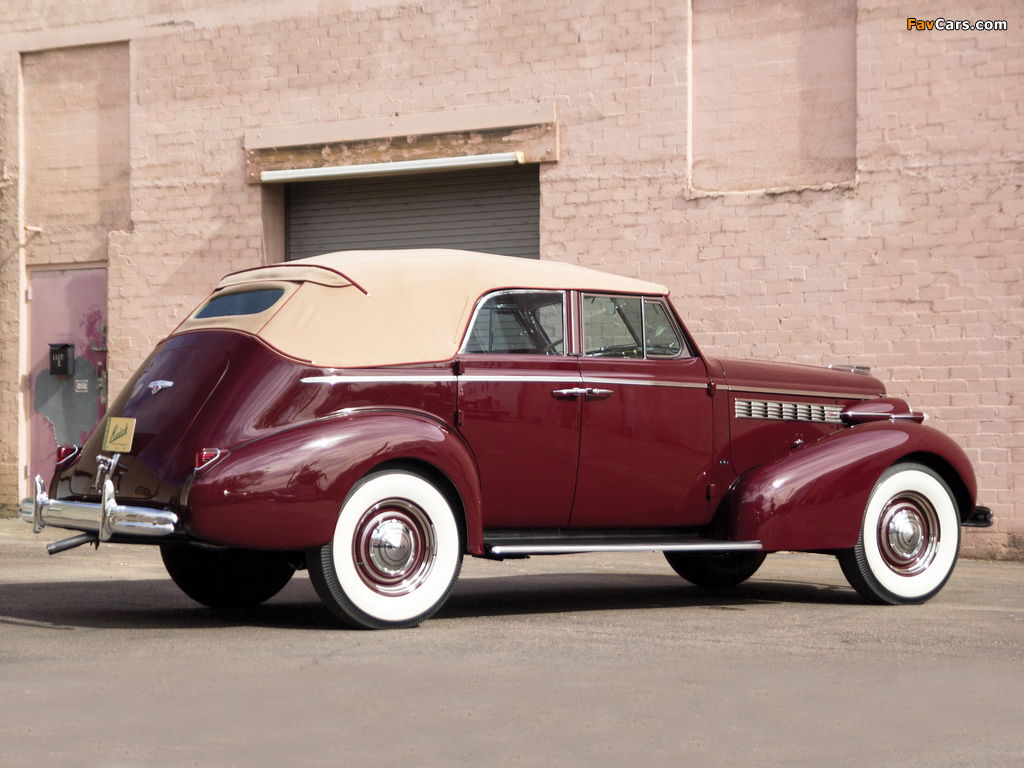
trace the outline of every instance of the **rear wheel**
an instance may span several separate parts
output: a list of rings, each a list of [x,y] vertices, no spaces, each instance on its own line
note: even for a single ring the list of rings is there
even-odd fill
[[[187,544],[167,543],[160,545],[161,556],[171,578],[184,593],[201,604],[214,608],[244,608],[259,605],[277,594],[289,581],[296,570],[292,553],[266,552],[250,550],[205,548]]]
[[[454,588],[462,563],[461,535],[452,505],[441,491],[425,478],[407,471],[382,471],[368,475],[353,487],[342,507],[332,542],[307,552],[307,565],[313,585],[327,608],[346,624],[367,629],[397,628],[415,626],[433,615],[446,601]]]
[[[953,571],[960,547],[960,519],[956,500],[945,481],[930,468],[916,463],[903,463],[892,466],[883,473],[869,497],[858,542],[853,549],[840,552],[837,556],[844,575],[857,592],[868,601],[881,604],[919,603],[926,601],[942,588]]]
[[[759,551],[746,551],[718,554],[691,554],[667,551],[665,557],[673,569],[686,580],[696,585],[707,588],[726,588],[735,586],[749,579],[758,569],[766,558],[766,553]]]

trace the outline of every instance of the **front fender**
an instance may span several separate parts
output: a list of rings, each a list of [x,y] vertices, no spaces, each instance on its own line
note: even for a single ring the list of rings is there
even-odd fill
[[[974,473],[964,452],[948,437],[934,429],[912,422],[874,422],[839,431],[805,447],[797,449],[776,461],[753,469],[739,478],[724,499],[722,513],[726,536],[734,540],[760,540],[767,551],[788,550],[806,551],[844,549],[854,547],[859,536],[864,510],[871,492],[885,468],[905,459],[927,464],[944,476],[960,503],[962,515],[972,509],[977,488]]]
[[[398,459],[428,465],[451,481],[460,498],[465,513],[469,550],[482,553],[481,503],[476,465],[466,444],[443,424],[427,416],[408,412],[358,412],[312,422],[264,438],[235,449],[192,482],[188,489],[183,517],[191,534],[206,541],[257,549],[300,550],[327,544],[333,536],[341,506],[352,486],[375,467]]]

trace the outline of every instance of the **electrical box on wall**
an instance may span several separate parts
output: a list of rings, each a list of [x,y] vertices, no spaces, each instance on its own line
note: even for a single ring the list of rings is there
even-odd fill
[[[49,374],[56,376],[68,376],[73,374],[74,370],[74,345],[69,343],[49,343]]]

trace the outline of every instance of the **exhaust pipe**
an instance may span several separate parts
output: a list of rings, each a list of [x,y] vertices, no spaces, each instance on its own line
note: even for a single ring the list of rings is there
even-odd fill
[[[93,533],[85,533],[60,541],[48,544],[46,547],[49,555],[54,555],[77,547],[83,545],[92,543],[98,546],[99,542],[98,535]]]

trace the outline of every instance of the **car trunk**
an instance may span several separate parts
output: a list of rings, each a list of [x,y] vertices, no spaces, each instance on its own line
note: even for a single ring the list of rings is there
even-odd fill
[[[192,468],[191,460],[178,452],[184,435],[224,376],[229,366],[231,356],[224,350],[193,341],[180,337],[174,343],[161,345],[143,368],[135,375],[109,412],[109,416],[135,419],[131,452],[122,453],[112,474],[118,501],[143,500],[167,503],[175,496],[185,473]],[[97,496],[100,489],[96,488],[97,456],[111,452],[102,450],[103,429],[96,429],[89,439],[71,477],[70,491],[73,496]],[[171,487],[161,487],[169,482]]]

